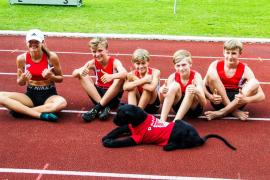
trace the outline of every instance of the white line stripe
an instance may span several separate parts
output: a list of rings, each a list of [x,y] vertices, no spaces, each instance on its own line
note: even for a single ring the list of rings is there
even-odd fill
[[[40,180],[42,178],[43,174],[40,173],[36,179],[36,180]],[[46,163],[43,168],[43,170],[46,170],[48,168],[49,164],[50,163]]]
[[[65,113],[80,114],[85,113],[88,111],[74,110],[62,110],[61,112]],[[260,121],[270,121],[270,117],[268,118],[263,118],[249,117],[251,118],[247,118],[247,120]],[[224,119],[229,120],[234,119],[238,119],[234,117],[223,117],[225,118],[221,118]],[[0,107],[0,112],[1,110],[3,111],[7,111],[8,109],[4,107]],[[200,116],[197,118],[202,119],[206,119],[206,116]],[[168,117],[175,117],[175,115],[171,114],[169,114]],[[159,117],[160,117],[160,114],[153,114],[154,116]],[[110,114],[115,115],[116,113],[117,112],[112,112],[114,111],[110,112]]]
[[[15,73],[8,73],[0,72],[0,75],[14,76],[18,75]],[[260,82],[260,84],[269,85],[270,85],[270,82]],[[70,75],[62,75],[65,77],[72,77],[71,73]],[[167,78],[162,78],[159,80],[163,81],[167,80]],[[89,76],[92,78],[96,78],[96,76]]]
[[[58,54],[66,54],[83,55],[92,55],[92,53],[88,52],[70,52],[54,51]],[[252,61],[250,60],[257,61],[269,61],[270,59],[270,58],[260,58],[262,57],[252,58],[243,57],[238,59],[243,60],[247,60]],[[203,59],[212,59],[210,60],[217,59],[221,59],[225,57],[213,56],[192,56],[192,58]],[[1,50],[0,48],[0,52],[8,52],[15,53],[15,52],[19,53],[26,52],[25,50],[16,50],[18,49],[12,50]],[[109,53],[109,55],[118,56],[132,56],[132,54],[116,53]],[[172,58],[172,56],[170,55],[149,55],[152,57]]]
[[[156,35],[150,34],[146,35],[138,34],[110,34],[94,33],[96,34],[90,33],[71,33],[67,32],[63,33],[55,32],[45,32],[43,33],[47,36],[56,37],[78,37],[83,38],[102,37],[116,39],[133,39],[154,40],[165,40],[186,41],[203,41],[207,42],[211,41],[216,42],[223,42],[232,38],[240,40],[242,42],[252,42],[265,43],[269,43],[270,39],[266,38],[246,38],[226,37],[213,37],[193,36],[185,36],[165,35]],[[27,32],[28,31],[22,31],[4,30],[0,30],[0,35],[6,35],[25,36]]]
[[[100,177],[107,177],[122,178],[126,178],[149,179],[164,179],[169,180],[167,179],[176,180],[218,180],[221,178],[209,178],[195,177],[191,177],[171,176],[163,176],[155,175],[135,174],[131,174],[113,173],[109,173],[91,172],[73,171],[69,171],[49,170],[29,169],[25,169],[5,168],[0,168],[0,172],[5,173],[17,173],[36,174],[44,174],[51,175],[80,176]]]

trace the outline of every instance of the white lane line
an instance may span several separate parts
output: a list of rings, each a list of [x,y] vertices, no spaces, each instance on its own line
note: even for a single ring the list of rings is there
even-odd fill
[[[44,32],[45,36],[56,37],[65,37],[86,38],[101,37],[113,39],[132,39],[139,40],[137,39],[148,40],[164,40],[185,41],[193,41],[214,42],[223,42],[233,38],[236,39],[240,40],[242,42],[265,43],[269,43],[270,39],[268,38],[250,38],[238,37],[240,38],[232,37],[218,37],[196,36],[181,36],[171,35],[149,34],[116,34],[94,33],[84,33],[72,32],[74,33],[68,32]],[[0,30],[0,35],[26,36],[27,31],[2,30]]]
[[[42,178],[43,174],[40,173],[36,179],[36,180],[40,180]],[[49,164],[47,163],[46,163],[43,168],[43,170],[46,170],[48,168]]]
[[[86,113],[88,111],[80,110],[62,110],[61,112],[65,113],[78,114]],[[259,121],[270,121],[270,117],[268,118],[262,118],[250,117],[246,120]],[[236,119],[238,118],[232,117],[225,117],[221,119],[229,120]],[[0,111],[7,111],[8,109],[4,107],[0,107]],[[200,116],[197,118],[202,119],[206,119],[206,116]],[[168,117],[175,117],[175,115],[173,114],[169,114]],[[160,117],[160,114],[153,114],[154,116],[159,117]],[[110,112],[110,114],[115,115],[116,113],[117,112],[112,112],[114,111]],[[85,109],[84,107],[83,109]]]
[[[17,173],[36,174],[42,174],[53,175],[72,176],[80,176],[97,177],[101,177],[120,178],[126,178],[133,179],[131,178],[142,179],[157,179],[159,180],[164,179],[169,180],[167,179],[174,180],[219,180],[220,178],[213,178],[193,177],[173,176],[149,175],[145,174],[134,174],[114,173],[109,173],[93,172],[73,171],[68,171],[52,170],[48,170],[30,169],[26,169],[6,168],[0,168],[0,172],[5,173]],[[227,180],[229,180],[229,179],[225,179]]]
[[[92,53],[88,52],[66,52],[56,51],[57,54],[65,54],[82,55],[92,55]],[[192,58],[203,59],[211,59],[209,60],[217,59],[221,59],[225,57],[213,56],[192,56]],[[254,58],[243,57],[238,59],[245,60],[262,61],[269,61],[270,59],[270,58],[262,58],[260,57]],[[20,50],[16,49],[12,50],[4,50],[0,49],[0,52],[8,52],[15,53],[15,52],[19,53],[26,52],[25,50]],[[117,57],[118,56],[132,56],[132,54],[118,53],[111,53],[109,54]],[[170,58],[172,58],[172,55],[151,55],[149,56],[153,57]]]
[[[10,73],[0,72],[0,75],[12,76],[16,76],[18,74],[14,73]],[[270,85],[270,82],[260,82],[260,84],[269,85]],[[65,77],[72,77],[71,73],[70,75],[66,74],[68,75],[62,75]],[[167,78],[162,78],[159,80],[163,81],[167,80]],[[89,76],[92,78],[97,78],[94,76]]]

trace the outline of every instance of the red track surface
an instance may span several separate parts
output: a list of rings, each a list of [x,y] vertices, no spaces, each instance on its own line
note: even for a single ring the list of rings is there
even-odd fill
[[[225,137],[238,148],[235,153],[219,141],[211,139],[202,147],[193,149],[165,152],[158,146],[145,145],[134,147],[118,149],[105,149],[100,142],[101,137],[111,130],[114,126],[111,121],[103,122],[95,121],[88,124],[83,123],[79,114],[62,113],[59,124],[49,123],[27,118],[19,119],[14,119],[5,111],[0,111],[0,168],[42,169],[47,164],[49,170],[58,170],[139,174],[146,174],[170,176],[206,177],[221,178],[270,179],[270,150],[269,131],[270,125],[269,121],[254,121],[242,122],[235,120],[215,120],[208,122],[201,119],[187,120],[197,128],[201,135],[212,133],[217,133]],[[109,53],[130,54],[138,47],[148,49],[151,54],[171,56],[177,49],[187,49],[195,56],[222,57],[222,43],[161,41],[127,40],[109,40]],[[58,92],[66,98],[69,104],[67,110],[88,110],[91,104],[76,79],[67,77],[62,84],[58,84]],[[59,38],[47,37],[47,45],[51,50],[65,52],[89,52],[87,45],[89,39],[77,38]],[[92,55],[59,53],[64,74],[71,74],[73,69],[82,66]],[[269,44],[245,44],[243,58],[270,58]],[[262,82],[268,82],[270,78],[269,71],[269,61],[245,61],[254,71],[257,78]],[[25,50],[24,37],[17,37],[1,36],[0,41],[0,50]],[[0,51],[1,73],[15,73],[15,59],[19,52],[6,52]],[[173,70],[172,62],[170,57],[151,57],[152,66],[160,69],[162,78],[166,78]],[[264,103],[248,105],[246,109],[250,111],[251,117],[262,118],[270,118],[269,98]],[[0,75],[1,91],[17,91],[24,92],[25,87],[16,86],[15,76],[9,75]],[[193,68],[200,72],[204,75],[213,58],[193,58],[194,64]],[[39,174],[26,174],[0,173],[0,179],[36,179]],[[88,179],[90,177],[43,175],[41,179]],[[130,56],[117,56],[127,68],[131,67]],[[270,85],[261,85],[268,96],[270,89]]]

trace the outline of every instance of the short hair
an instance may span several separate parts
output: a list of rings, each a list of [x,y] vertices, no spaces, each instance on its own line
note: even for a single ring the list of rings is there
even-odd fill
[[[144,49],[136,49],[133,53],[131,61],[133,62],[131,63],[136,63],[137,61],[142,60],[149,62],[150,58],[150,55],[148,51]]]
[[[229,39],[231,40],[227,40],[224,44],[224,50],[232,50],[239,49],[239,52],[242,53],[243,45],[239,40],[235,39]]]
[[[108,42],[106,38],[96,37],[98,38],[94,38],[89,41],[89,46],[92,48],[98,48],[96,47],[101,46],[107,49],[108,47]]]
[[[187,61],[191,64],[192,64],[191,53],[189,51],[185,50],[179,50],[175,52],[173,56],[173,63],[175,64],[185,59],[187,59]]]

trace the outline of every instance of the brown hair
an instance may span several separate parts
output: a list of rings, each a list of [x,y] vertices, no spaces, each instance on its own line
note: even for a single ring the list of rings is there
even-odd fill
[[[149,62],[150,58],[149,52],[147,50],[143,49],[136,49],[133,53],[131,61],[133,62],[131,63],[136,63],[137,61],[142,60]]]
[[[191,53],[189,51],[185,50],[179,50],[175,52],[173,56],[173,63],[175,64],[185,59],[187,59],[190,64],[192,64]]]
[[[96,37],[98,38],[94,38],[89,41],[89,46],[92,48],[97,48],[99,45],[107,49],[108,49],[108,42],[106,38]]]
[[[224,44],[224,50],[234,50],[239,49],[239,53],[241,54],[242,53],[243,45],[239,40],[235,39],[229,39],[231,40],[227,40]]]

